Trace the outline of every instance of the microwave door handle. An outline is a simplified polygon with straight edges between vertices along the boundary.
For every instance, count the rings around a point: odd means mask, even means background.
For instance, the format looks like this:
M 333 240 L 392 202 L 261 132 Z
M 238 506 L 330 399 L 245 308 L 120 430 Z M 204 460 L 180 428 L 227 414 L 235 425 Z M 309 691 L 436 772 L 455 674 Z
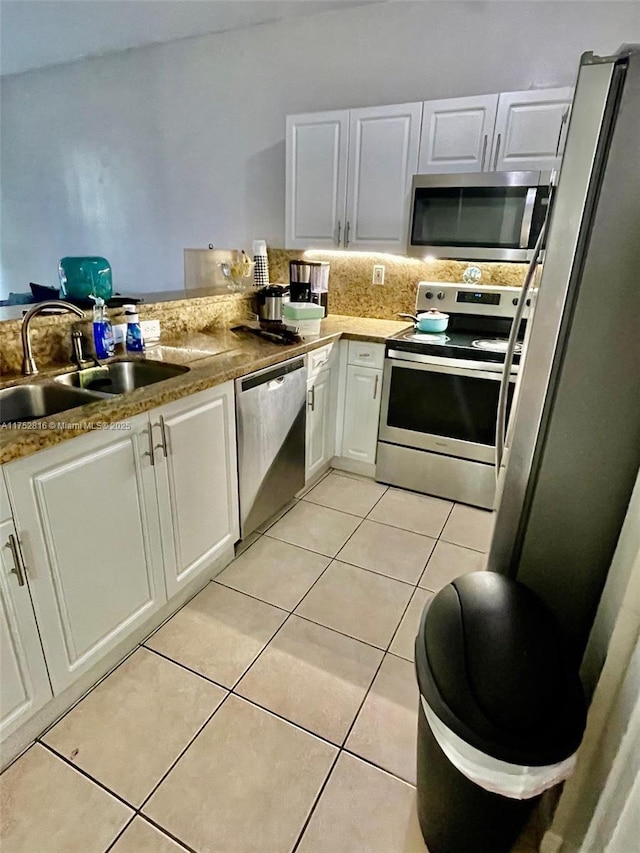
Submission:
M 517 340 L 518 332 L 523 315 L 528 295 L 536 273 L 538 259 L 541 252 L 548 219 L 548 213 L 540 232 L 526 274 L 515 315 L 512 322 L 504 363 L 503 372 L 501 377 L 497 411 L 496 426 L 495 457 L 495 475 L 497 481 L 504 454 L 504 445 L 507 428 L 506 417 L 509 381 Z
M 531 186 L 527 192 L 525 202 L 521 227 L 519 248 L 523 249 L 528 249 L 533 216 L 537 192 L 537 188 Z

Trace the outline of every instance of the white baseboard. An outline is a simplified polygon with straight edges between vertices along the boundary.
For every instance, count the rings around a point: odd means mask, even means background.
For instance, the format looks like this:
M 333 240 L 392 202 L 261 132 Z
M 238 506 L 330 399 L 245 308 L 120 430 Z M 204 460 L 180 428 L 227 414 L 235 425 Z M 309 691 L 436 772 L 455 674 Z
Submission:
M 367 477 L 375 479 L 376 468 L 375 464 L 358 461 L 344 457 L 334 456 L 331 461 L 331 467 L 337 470 L 357 474 L 361 476 Z

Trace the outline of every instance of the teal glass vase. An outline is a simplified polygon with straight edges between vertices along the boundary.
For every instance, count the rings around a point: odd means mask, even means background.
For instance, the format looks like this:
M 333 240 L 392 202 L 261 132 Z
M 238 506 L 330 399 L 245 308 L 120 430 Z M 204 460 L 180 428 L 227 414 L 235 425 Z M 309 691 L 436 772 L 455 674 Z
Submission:
M 79 300 L 88 300 L 90 296 L 101 297 L 106 303 L 112 296 L 112 273 L 110 265 L 106 258 L 96 256 L 89 256 L 85 257 L 65 257 L 60 260 L 58 272 L 59 276 L 61 297 Z

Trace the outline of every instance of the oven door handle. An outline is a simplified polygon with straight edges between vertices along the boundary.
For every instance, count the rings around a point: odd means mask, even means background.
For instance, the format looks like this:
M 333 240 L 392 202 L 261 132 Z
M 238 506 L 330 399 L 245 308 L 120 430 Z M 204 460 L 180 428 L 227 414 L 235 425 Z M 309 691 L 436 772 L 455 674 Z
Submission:
M 502 375 L 502 365 L 496 365 L 496 370 L 492 364 L 488 370 L 486 363 L 478 362 L 469 362 L 462 360 L 456 360 L 454 365 L 450 359 L 439 359 L 435 357 L 429 360 L 422 355 L 419 361 L 400 359 L 394 357 L 387 357 L 384 362 L 391 367 L 401 367 L 405 369 L 417 370 L 467 378 L 474 378 L 500 382 Z M 513 373 L 509 381 L 514 382 L 516 377 Z M 512 367 L 513 371 L 517 372 L 518 367 Z M 389 356 L 395 351 L 390 351 Z
M 429 356 L 411 352 L 389 349 L 385 360 L 392 363 L 404 362 L 404 367 L 415 367 L 442 373 L 448 373 L 453 375 L 476 376 L 499 380 L 503 372 L 503 364 L 498 362 L 487 362 L 463 359 L 453 359 L 435 356 Z M 513 378 L 518 374 L 518 365 L 511 365 L 510 372 Z

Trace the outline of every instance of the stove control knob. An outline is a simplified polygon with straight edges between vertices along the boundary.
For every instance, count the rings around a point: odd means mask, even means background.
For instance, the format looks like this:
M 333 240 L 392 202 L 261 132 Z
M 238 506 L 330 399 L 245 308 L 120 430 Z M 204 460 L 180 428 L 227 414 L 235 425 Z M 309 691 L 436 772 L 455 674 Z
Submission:
M 428 299 L 432 299 L 434 295 L 433 292 L 429 291 L 428 290 L 425 294 L 425 297 Z
M 512 304 L 515 306 L 519 305 L 518 304 L 518 298 L 516 297 L 515 296 L 512 300 Z
M 531 300 L 529 297 L 526 301 L 526 305 L 528 308 L 531 304 Z
M 445 293 L 441 291 L 439 293 L 438 291 L 437 298 L 439 300 L 443 300 L 445 297 Z

